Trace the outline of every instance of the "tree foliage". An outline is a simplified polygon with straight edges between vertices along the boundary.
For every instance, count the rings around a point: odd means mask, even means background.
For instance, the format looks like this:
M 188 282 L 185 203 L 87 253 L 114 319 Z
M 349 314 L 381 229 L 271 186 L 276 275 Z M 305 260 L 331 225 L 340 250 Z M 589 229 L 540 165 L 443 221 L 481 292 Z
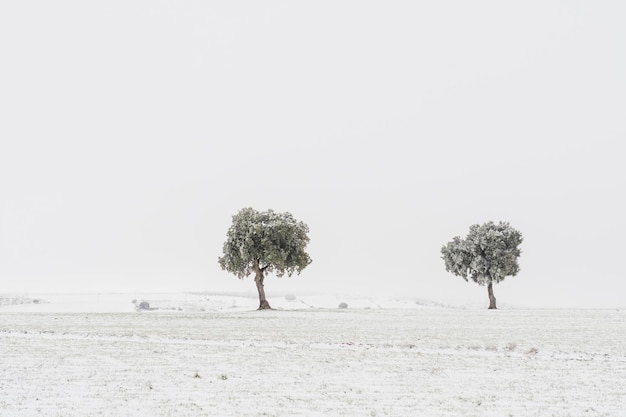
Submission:
M 234 274 L 241 279 L 256 272 L 259 267 L 263 273 L 272 272 L 281 277 L 285 275 L 291 276 L 294 272 L 298 274 L 311 263 L 311 259 L 305 250 L 309 240 L 308 234 L 309 230 L 308 226 L 302 222 L 298 221 L 289 213 L 278 213 L 271 210 L 260 212 L 250 208 L 244 208 L 234 215 L 232 223 L 227 233 L 227 239 L 223 246 L 223 255 L 219 259 L 220 266 L 225 270 Z
M 467 281 L 471 280 L 481 285 L 501 282 L 506 276 L 515 276 L 519 271 L 518 259 L 521 253 L 519 246 L 523 240 L 521 233 L 505 222 L 496 223 L 488 222 L 482 225 L 472 225 L 466 238 L 455 237 L 441 248 L 442 257 L 447 271 L 463 278 Z

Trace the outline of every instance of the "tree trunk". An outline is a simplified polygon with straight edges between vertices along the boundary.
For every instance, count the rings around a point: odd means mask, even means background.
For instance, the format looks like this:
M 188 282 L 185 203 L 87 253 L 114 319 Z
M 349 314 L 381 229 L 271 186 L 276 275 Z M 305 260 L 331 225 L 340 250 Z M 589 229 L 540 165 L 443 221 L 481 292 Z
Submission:
M 488 287 L 489 302 L 490 301 L 489 309 L 497 309 L 496 304 L 496 299 L 494 295 L 493 290 L 492 282 L 489 282 Z
M 257 288 L 259 296 L 259 300 L 260 304 L 259 305 L 258 310 L 271 309 L 271 307 L 266 299 L 263 282 L 264 280 L 264 271 L 260 267 L 258 260 L 256 266 L 256 270 L 255 281 Z

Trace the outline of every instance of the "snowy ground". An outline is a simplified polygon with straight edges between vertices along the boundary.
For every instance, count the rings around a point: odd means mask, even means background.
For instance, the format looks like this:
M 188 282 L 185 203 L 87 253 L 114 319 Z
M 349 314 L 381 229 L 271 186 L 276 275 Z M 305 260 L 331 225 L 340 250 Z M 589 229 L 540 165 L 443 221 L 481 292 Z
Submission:
M 270 300 L 283 310 L 256 312 L 254 298 L 242 296 L 193 294 L 165 295 L 117 295 L 0 297 L 0 417 L 41 416 L 399 416 L 626 416 L 626 311 L 614 310 L 551 310 L 452 308 L 400 300 L 343 299 L 324 297 Z M 149 300 L 152 311 L 136 311 L 133 300 Z M 347 301 L 349 309 L 337 309 L 338 302 Z

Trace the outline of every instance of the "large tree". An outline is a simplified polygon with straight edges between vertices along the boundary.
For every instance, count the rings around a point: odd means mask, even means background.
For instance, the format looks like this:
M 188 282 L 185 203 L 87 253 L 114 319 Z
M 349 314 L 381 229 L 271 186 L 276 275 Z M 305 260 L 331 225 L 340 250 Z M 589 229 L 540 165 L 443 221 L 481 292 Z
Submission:
M 279 277 L 286 275 L 291 276 L 295 271 L 298 275 L 305 267 L 311 263 L 311 259 L 305 250 L 309 240 L 308 234 L 309 230 L 307 225 L 297 220 L 289 213 L 278 213 L 271 210 L 260 212 L 250 208 L 244 208 L 233 216 L 232 223 L 227 233 L 227 239 L 223 246 L 223 255 L 218 260 L 221 268 L 234 274 L 241 279 L 255 273 L 255 281 L 259 296 L 259 310 L 271 308 L 266 298 L 264 288 L 264 281 L 266 274 L 273 272 Z
M 515 276 L 519 271 L 518 259 L 521 253 L 519 246 L 522 242 L 523 238 L 520 232 L 513 228 L 506 222 L 500 222 L 496 224 L 492 222 L 488 222 L 482 225 L 472 225 L 466 238 L 455 237 L 441 248 L 442 257 L 447 271 L 463 278 L 467 281 L 470 279 L 480 285 L 487 285 L 490 303 L 488 309 L 496 309 L 496 299 L 493 292 L 493 284 L 501 282 L 506 276 Z

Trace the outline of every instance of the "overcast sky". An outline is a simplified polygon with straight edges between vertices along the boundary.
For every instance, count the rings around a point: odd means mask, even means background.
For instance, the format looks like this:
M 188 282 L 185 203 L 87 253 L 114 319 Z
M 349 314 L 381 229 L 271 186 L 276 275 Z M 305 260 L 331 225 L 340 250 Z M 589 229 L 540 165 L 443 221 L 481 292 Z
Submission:
M 233 215 L 242 207 L 288 211 L 309 225 L 312 263 L 299 277 L 266 280 L 267 297 L 287 291 L 357 292 L 371 294 L 395 294 L 424 299 L 487 304 L 487 290 L 445 272 L 439 248 L 477 222 L 506 220 L 523 233 L 521 272 L 494 287 L 500 305 L 626 307 L 625 239 L 626 39 L 626 3 L 621 1 L 310 1 L 0 1 L 0 292 L 87 291 L 255 290 L 251 279 L 242 282 L 220 270 L 217 260 Z

